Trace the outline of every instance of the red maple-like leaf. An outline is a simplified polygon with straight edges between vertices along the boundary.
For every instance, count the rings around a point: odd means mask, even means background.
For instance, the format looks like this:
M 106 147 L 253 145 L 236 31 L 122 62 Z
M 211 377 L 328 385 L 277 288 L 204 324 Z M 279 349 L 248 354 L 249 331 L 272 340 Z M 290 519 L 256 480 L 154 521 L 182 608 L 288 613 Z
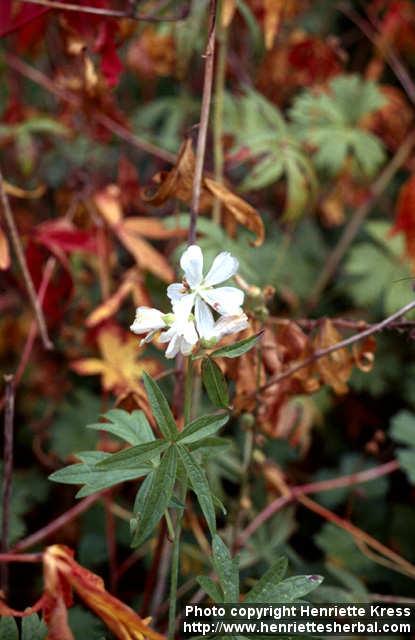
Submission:
M 406 252 L 411 259 L 415 264 L 415 174 L 413 174 L 405 183 L 401 188 L 397 202 L 395 223 L 392 229 L 392 234 L 401 232 L 405 235 Z

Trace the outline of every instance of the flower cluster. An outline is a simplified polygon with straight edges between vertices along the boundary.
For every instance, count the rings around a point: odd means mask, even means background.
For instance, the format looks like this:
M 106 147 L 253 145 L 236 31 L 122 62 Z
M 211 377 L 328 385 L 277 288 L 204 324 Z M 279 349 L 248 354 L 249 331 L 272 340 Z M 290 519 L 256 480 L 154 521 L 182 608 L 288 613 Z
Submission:
M 161 331 L 160 342 L 169 343 L 165 354 L 167 358 L 173 358 L 180 352 L 184 355 L 189 355 L 199 340 L 206 345 L 212 345 L 219 341 L 223 336 L 239 332 L 248 326 L 248 320 L 242 309 L 244 294 L 239 288 L 229 286 L 215 287 L 236 274 L 239 266 L 238 260 L 228 252 L 222 252 L 215 258 L 211 267 L 206 276 L 203 276 L 203 256 L 200 246 L 190 245 L 181 257 L 180 264 L 184 272 L 183 282 L 169 285 L 167 293 L 172 305 L 172 313 L 164 314 L 157 309 L 146 307 L 139 307 L 136 312 L 136 317 L 130 328 L 135 334 L 146 334 L 140 344 L 148 343 L 157 332 Z M 212 308 L 216 313 L 216 319 L 212 312 Z

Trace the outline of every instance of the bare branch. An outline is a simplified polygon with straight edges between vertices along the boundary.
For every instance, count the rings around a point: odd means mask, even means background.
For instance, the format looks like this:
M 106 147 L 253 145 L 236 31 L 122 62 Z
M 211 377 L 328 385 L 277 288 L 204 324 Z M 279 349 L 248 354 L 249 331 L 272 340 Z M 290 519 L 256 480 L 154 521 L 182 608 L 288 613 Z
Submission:
M 154 22 L 152 23 L 163 22 L 176 22 L 184 19 L 188 16 L 190 9 L 190 5 L 184 6 L 177 15 L 169 16 L 159 16 L 154 13 L 148 14 L 139 14 L 134 11 L 134 6 L 125 11 L 75 4 L 68 3 L 57 0 L 19 0 L 22 2 L 48 7 L 52 9 L 58 9 L 66 11 L 75 11 L 78 13 L 83 13 L 102 16 L 104 17 L 127 18 L 139 21 Z
M 13 451 L 14 429 L 14 387 L 12 375 L 4 375 L 6 389 L 5 394 L 4 436 L 3 463 L 3 480 L 2 503 L 2 521 L 1 544 L 1 549 L 3 553 L 7 553 L 9 546 L 8 542 L 9 538 L 10 522 L 11 513 L 10 509 L 13 473 Z M 4 594 L 7 594 L 8 588 L 8 566 L 4 562 L 1 566 L 1 588 Z
M 279 374 L 273 377 L 264 384 L 256 391 L 252 394 L 260 393 L 278 382 L 291 376 L 300 370 L 312 364 L 317 360 L 326 356 L 338 350 L 349 346 L 369 336 L 381 331 L 395 321 L 415 307 L 415 299 L 393 314 L 389 316 L 380 322 L 373 325 L 361 332 L 347 338 L 326 348 L 316 350 L 311 356 L 287 369 Z
M 5 190 L 3 176 L 0 169 L 0 197 L 4 215 L 9 233 L 23 276 L 29 297 L 37 322 L 39 328 L 39 332 L 45 349 L 53 349 L 53 345 L 49 338 L 45 320 L 43 313 L 27 264 L 21 242 L 10 205 L 8 197 Z
M 194 243 L 196 239 L 196 233 L 197 219 L 199 212 L 201 189 L 204 162 L 205 156 L 207 133 L 209 122 L 212 90 L 215 48 L 216 26 L 216 0 L 211 0 L 210 4 L 209 19 L 209 32 L 207 44 L 204 56 L 205 60 L 204 82 L 199 130 L 197 143 L 195 167 L 190 215 L 190 223 L 188 239 L 189 246 Z

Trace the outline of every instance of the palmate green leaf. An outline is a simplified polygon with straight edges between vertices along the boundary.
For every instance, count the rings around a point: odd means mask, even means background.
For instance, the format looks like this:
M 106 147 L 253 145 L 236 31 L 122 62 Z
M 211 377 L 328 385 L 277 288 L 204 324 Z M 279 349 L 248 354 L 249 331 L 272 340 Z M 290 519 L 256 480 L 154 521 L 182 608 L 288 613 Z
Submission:
M 96 464 L 96 471 L 107 470 L 115 470 L 134 469 L 143 463 L 150 463 L 154 460 L 169 447 L 169 443 L 162 440 L 157 440 L 153 442 L 149 442 L 129 448 L 109 456 Z
M 245 597 L 244 602 L 252 603 L 255 602 L 261 603 L 262 602 L 268 602 L 274 592 L 276 587 L 282 580 L 287 570 L 288 565 L 288 561 L 286 557 L 281 556 L 276 561 L 261 577 L 255 585 Z
M 415 449 L 399 449 L 397 452 L 397 456 L 401 466 L 406 473 L 411 483 L 415 485 Z
M 197 581 L 201 587 L 211 599 L 215 603 L 223 603 L 224 599 L 223 593 L 220 585 L 215 582 L 208 576 L 198 576 Z
M 360 119 L 384 105 L 385 99 L 374 82 L 366 80 L 357 75 L 338 75 L 329 84 L 329 93 L 318 93 L 308 90 L 296 98 L 290 111 L 290 115 L 296 135 L 317 149 L 313 159 L 317 167 L 333 175 L 337 174 L 342 168 L 347 157 L 351 154 L 359 173 L 368 176 L 373 175 L 386 158 L 382 141 L 371 133 L 361 128 Z
M 83 389 L 77 389 L 60 407 L 58 412 L 51 426 L 51 450 L 63 459 L 82 450 L 95 448 L 98 440 L 98 434 L 85 429 L 85 425 L 95 420 L 100 411 L 101 405 L 101 400 L 99 396 Z
M 167 401 L 156 381 L 144 371 L 143 376 L 143 380 L 150 405 L 159 428 L 164 437 L 169 440 L 173 440 L 177 437 L 178 431 L 174 418 Z
M 407 260 L 403 258 L 404 254 L 404 246 L 403 239 L 397 235 L 391 237 L 390 233 L 392 225 L 382 220 L 365 224 L 364 230 L 369 236 L 370 242 L 365 241 L 356 243 L 351 249 L 346 260 L 344 272 L 346 276 L 341 283 L 345 286 L 356 304 L 366 307 L 382 302 L 384 310 L 387 315 L 393 313 L 413 299 L 413 293 L 410 280 L 411 274 Z
M 211 491 L 204 471 L 185 447 L 179 445 L 177 449 L 192 488 L 197 497 L 200 506 L 212 535 L 216 533 L 216 522 L 215 511 Z
M 19 635 L 17 626 L 15 621 L 13 617 L 7 616 L 2 616 L 0 619 L 0 636 L 1 640 L 19 640 Z
M 218 534 L 213 537 L 212 551 L 213 549 L 213 564 L 215 571 L 218 576 L 224 595 L 224 602 L 229 602 L 231 603 L 239 601 L 239 569 L 237 557 L 232 558 L 227 547 Z
M 203 416 L 197 418 L 185 426 L 183 430 L 179 435 L 176 442 L 183 444 L 191 444 L 213 435 L 215 433 L 229 420 L 229 415 L 225 413 L 217 414 Z
M 102 415 L 109 421 L 105 423 L 95 423 L 87 425 L 88 429 L 101 430 L 113 434 L 132 445 L 139 445 L 144 443 L 153 441 L 155 438 L 150 425 L 144 413 L 140 410 L 136 410 L 131 413 L 120 409 L 113 409 Z
M 209 357 L 205 357 L 202 362 L 202 380 L 210 400 L 216 406 L 224 408 L 228 407 L 229 403 L 229 398 L 226 380 L 225 380 L 224 376 L 219 367 L 213 359 Z
M 249 171 L 241 186 L 242 190 L 261 189 L 274 183 L 281 179 L 285 179 L 287 184 L 285 209 L 283 215 L 284 219 L 296 219 L 314 205 L 317 192 L 317 182 L 313 166 L 303 149 L 301 144 L 292 133 L 290 127 L 279 110 L 259 93 L 253 90 L 248 90 L 245 95 L 238 99 L 227 96 L 225 114 L 225 128 L 234 138 L 235 144 L 232 152 L 237 153 L 242 149 L 249 149 L 253 162 L 249 166 Z
M 21 640 L 45 640 L 47 635 L 47 628 L 44 622 L 39 618 L 37 614 L 33 614 L 22 619 L 22 627 Z
M 176 479 L 177 463 L 177 451 L 175 446 L 171 446 L 163 456 L 158 467 L 153 473 L 151 483 L 145 496 L 143 502 L 141 509 L 141 515 L 132 543 L 132 547 L 138 547 L 148 538 L 166 510 L 170 501 Z
M 262 331 L 254 336 L 249 337 L 242 340 L 218 349 L 210 353 L 211 357 L 216 357 L 235 358 L 240 356 L 246 353 L 254 347 L 262 335 Z
M 391 421 L 390 435 L 395 441 L 415 447 L 415 414 L 407 410 L 402 410 L 394 416 Z

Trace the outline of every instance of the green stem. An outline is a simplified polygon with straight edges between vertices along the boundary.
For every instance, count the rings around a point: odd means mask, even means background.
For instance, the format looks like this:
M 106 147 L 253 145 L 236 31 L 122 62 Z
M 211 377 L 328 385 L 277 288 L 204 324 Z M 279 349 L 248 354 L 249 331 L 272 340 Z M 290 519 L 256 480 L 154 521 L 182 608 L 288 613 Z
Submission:
M 219 3 L 217 38 L 218 50 L 217 63 L 215 77 L 215 98 L 213 120 L 213 140 L 214 162 L 214 174 L 216 182 L 223 183 L 224 154 L 223 147 L 223 125 L 224 95 L 226 75 L 227 42 L 228 40 L 228 28 L 222 24 L 222 7 L 223 3 Z M 220 225 L 221 213 L 221 205 L 218 199 L 215 199 L 213 209 L 213 221 Z
M 169 609 L 168 636 L 168 640 L 174 640 L 176 623 L 177 595 L 180 557 L 180 541 L 184 508 L 178 508 L 176 524 L 174 536 L 171 566 L 170 600 Z M 184 394 L 184 412 L 185 424 L 190 420 L 192 405 L 193 371 L 193 364 L 191 355 L 187 360 L 187 367 Z M 179 501 L 185 505 L 187 490 L 187 482 L 184 482 L 180 489 Z

